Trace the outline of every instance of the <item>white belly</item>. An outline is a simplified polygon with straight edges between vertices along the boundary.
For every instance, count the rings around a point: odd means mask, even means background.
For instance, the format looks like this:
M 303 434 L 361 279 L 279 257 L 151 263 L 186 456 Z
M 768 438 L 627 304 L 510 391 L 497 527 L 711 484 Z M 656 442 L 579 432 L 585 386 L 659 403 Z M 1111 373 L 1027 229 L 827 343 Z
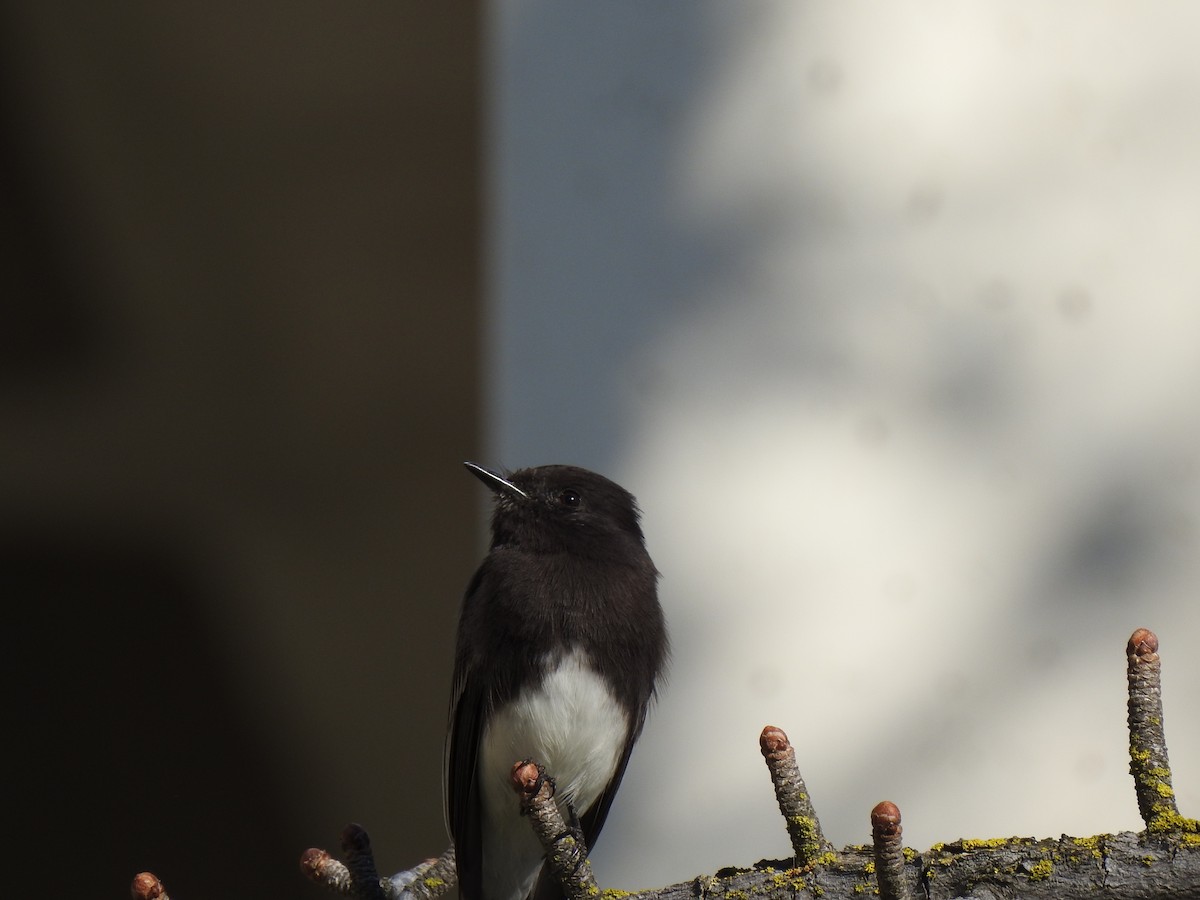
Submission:
M 522 900 L 532 888 L 545 855 L 528 822 L 519 816 L 519 800 L 509 780 L 515 762 L 530 758 L 543 765 L 556 782 L 556 799 L 565 816 L 568 802 L 582 815 L 596 800 L 611 778 L 623 751 L 629 726 L 628 719 L 606 686 L 580 653 L 566 655 L 555 672 L 548 674 L 539 690 L 525 695 L 494 713 L 482 737 L 479 772 L 483 819 L 483 887 L 485 900 Z

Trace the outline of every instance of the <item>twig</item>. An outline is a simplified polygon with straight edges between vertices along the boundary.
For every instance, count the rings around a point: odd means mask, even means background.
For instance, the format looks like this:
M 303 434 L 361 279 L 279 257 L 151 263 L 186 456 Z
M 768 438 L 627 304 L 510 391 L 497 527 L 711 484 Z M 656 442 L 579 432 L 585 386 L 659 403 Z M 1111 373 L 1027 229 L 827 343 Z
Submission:
M 355 892 L 349 869 L 340 861 L 331 856 L 327 851 L 317 848 L 308 848 L 300 858 L 300 871 L 311 881 L 334 892 L 348 897 Z
M 457 884 L 457 876 L 455 848 L 452 843 L 439 857 L 427 860 L 413 868 L 393 875 L 385 883 L 389 897 L 402 898 L 406 900 L 431 900 L 447 892 Z
M 547 854 L 547 864 L 558 878 L 568 900 L 579 900 L 596 896 L 599 892 L 587 856 L 588 850 L 578 829 L 568 828 L 553 798 L 554 788 L 552 779 L 546 776 L 545 769 L 531 760 L 514 764 L 511 776 L 513 786 L 521 798 L 521 812 L 529 818 L 536 834 Z
M 1164 731 L 1161 692 L 1161 662 L 1158 654 L 1159 642 L 1157 636 L 1149 629 L 1139 628 L 1133 632 L 1127 644 L 1128 720 L 1130 743 L 1130 771 L 1133 777 L 1140 814 L 1150 834 L 1198 833 L 1197 820 L 1187 819 L 1180 815 L 1175 799 Z
M 910 894 L 908 881 L 905 876 L 905 862 L 902 837 L 901 816 L 898 807 L 890 801 L 882 801 L 873 808 L 871 815 L 873 848 L 877 881 L 881 900 L 909 900 Z
M 343 832 L 343 851 L 357 869 L 353 869 L 321 849 L 311 848 L 303 853 L 300 860 L 301 871 L 310 880 L 338 894 L 355 898 L 382 897 L 386 900 L 430 900 L 447 892 L 457 881 L 453 846 L 449 847 L 439 858 L 426 860 L 412 869 L 403 871 L 388 878 L 378 876 L 367 832 L 359 825 L 350 825 Z
M 811 865 L 820 857 L 833 852 L 833 847 L 823 834 L 814 808 L 796 762 L 795 752 L 786 734 L 779 727 L 767 725 L 760 734 L 760 749 L 768 767 L 780 810 L 784 817 L 798 868 Z

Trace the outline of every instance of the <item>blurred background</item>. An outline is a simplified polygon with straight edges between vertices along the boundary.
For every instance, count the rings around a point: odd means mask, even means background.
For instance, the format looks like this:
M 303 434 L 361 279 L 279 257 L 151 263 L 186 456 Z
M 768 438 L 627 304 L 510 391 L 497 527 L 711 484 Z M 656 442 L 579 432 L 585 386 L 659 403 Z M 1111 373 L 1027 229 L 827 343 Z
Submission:
M 485 546 L 486 496 L 458 465 L 571 462 L 604 471 L 638 495 L 675 645 L 672 671 L 594 857 L 600 883 L 632 890 L 789 853 L 756 741 L 767 722 L 787 729 L 830 839 L 864 842 L 873 803 L 895 800 L 912 847 L 962 836 L 1089 834 L 1140 827 L 1126 762 L 1123 646 L 1135 626 L 1153 627 L 1162 639 L 1167 733 L 1182 810 L 1200 809 L 1200 533 L 1200 167 L 1200 12 L 1188 4 L 1005 3 L 561 5 L 526 3 L 201 6 L 4 5 L 0 33 L 5 172 L 0 363 L 0 579 L 14 617 L 5 658 L 17 753 L 11 826 L 31 886 L 53 880 L 120 897 L 137 871 L 153 869 L 176 898 L 320 895 L 296 871 L 304 847 L 335 847 L 345 822 L 363 823 L 389 873 L 443 850 L 439 762 L 460 593 Z

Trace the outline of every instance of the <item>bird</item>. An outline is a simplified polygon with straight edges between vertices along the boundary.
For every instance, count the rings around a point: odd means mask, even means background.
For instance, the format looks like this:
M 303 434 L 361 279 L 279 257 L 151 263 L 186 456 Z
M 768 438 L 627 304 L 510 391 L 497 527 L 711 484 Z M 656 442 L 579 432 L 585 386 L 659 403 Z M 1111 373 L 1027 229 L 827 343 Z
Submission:
M 499 473 L 470 462 L 465 467 L 491 490 L 495 500 L 489 549 L 466 588 L 459 619 L 445 753 L 445 814 L 455 849 L 460 895 L 464 900 L 546 900 L 563 896 L 553 873 L 543 872 L 544 852 L 527 820 L 522 818 L 510 777 L 515 762 L 535 760 L 553 780 L 555 801 L 589 848 L 594 847 L 665 672 L 670 648 L 657 588 L 659 574 L 646 549 L 637 502 L 628 491 L 602 475 L 577 466 L 546 465 Z

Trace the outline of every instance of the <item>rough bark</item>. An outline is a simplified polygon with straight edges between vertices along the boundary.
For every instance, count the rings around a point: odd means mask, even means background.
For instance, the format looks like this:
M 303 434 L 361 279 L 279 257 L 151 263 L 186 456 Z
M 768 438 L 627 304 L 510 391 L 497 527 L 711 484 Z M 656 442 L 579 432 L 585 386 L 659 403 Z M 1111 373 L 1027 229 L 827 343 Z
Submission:
M 1024 900 L 1094 898 L 1139 900 L 1200 897 L 1200 842 L 1160 840 L 1129 832 L 1088 838 L 1062 838 L 1057 840 L 1009 839 L 1001 841 L 955 841 L 918 854 L 908 850 L 905 875 L 913 897 L 934 900 L 954 898 L 1020 898 Z M 812 897 L 827 900 L 858 900 L 875 895 L 877 887 L 872 847 L 847 847 L 828 862 L 803 870 L 789 868 L 790 861 L 764 861 L 749 869 L 730 869 L 671 886 L 627 895 L 626 900 L 736 900 Z

